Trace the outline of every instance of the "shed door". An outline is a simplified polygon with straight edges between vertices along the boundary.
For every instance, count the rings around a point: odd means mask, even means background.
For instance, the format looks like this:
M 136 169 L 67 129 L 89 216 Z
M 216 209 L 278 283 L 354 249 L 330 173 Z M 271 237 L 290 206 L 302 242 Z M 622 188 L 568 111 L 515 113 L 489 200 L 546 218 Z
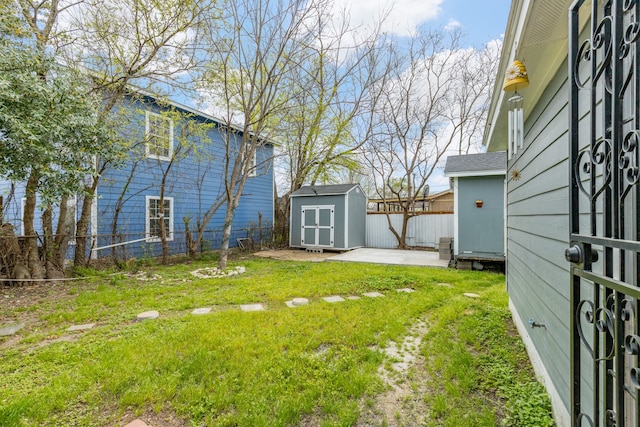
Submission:
M 566 314 L 571 323 L 571 412 L 573 426 L 640 426 L 640 306 L 640 219 L 640 111 L 637 106 L 640 99 L 640 53 L 638 43 L 640 33 L 637 21 L 640 10 L 640 2 L 624 0 L 612 0 L 601 2 L 574 1 L 570 12 L 569 45 L 570 127 L 569 131 L 571 179 L 569 205 L 572 246 L 566 252 L 565 256 L 571 263 L 570 290 L 571 312 Z M 580 19 L 590 15 L 592 22 L 585 27 Z
M 319 205 L 317 206 L 302 206 L 301 218 L 302 230 L 302 246 L 334 247 L 334 205 Z

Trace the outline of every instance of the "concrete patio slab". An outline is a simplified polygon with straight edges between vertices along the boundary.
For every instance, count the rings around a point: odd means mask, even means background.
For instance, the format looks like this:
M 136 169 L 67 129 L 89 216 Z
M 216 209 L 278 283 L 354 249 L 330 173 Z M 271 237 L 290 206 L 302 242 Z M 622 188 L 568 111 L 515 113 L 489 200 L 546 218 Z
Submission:
M 435 251 L 413 250 L 384 249 L 370 248 L 360 248 L 347 252 L 343 253 L 327 258 L 327 261 L 362 262 L 381 264 L 404 265 L 426 266 L 435 267 L 447 268 L 449 263 L 448 260 L 443 260 L 439 259 L 439 252 Z

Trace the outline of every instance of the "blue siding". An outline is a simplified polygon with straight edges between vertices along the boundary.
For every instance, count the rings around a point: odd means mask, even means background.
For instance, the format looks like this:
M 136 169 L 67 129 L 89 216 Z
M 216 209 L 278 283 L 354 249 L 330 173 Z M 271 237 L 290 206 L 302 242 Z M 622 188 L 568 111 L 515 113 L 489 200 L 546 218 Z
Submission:
M 225 146 L 219 125 L 199 116 L 190 116 L 185 119 L 209 126 L 205 137 L 186 137 L 186 145 L 193 146 L 189 153 L 175 160 L 167 175 L 164 197 L 173 200 L 173 240 L 170 244 L 173 253 L 185 251 L 184 218 L 190 218 L 190 229 L 195 232 L 198 221 L 209 207 L 224 196 L 224 168 Z M 169 165 L 168 161 L 145 157 L 143 144 L 139 144 L 123 168 L 106 172 L 102 178 L 98 193 L 98 224 L 99 246 L 111 244 L 116 205 L 130 176 L 130 183 L 123 200 L 116 230 L 117 241 L 131 241 L 145 237 L 147 196 L 160 197 L 162 176 Z M 248 178 L 237 210 L 234 217 L 231 246 L 236 246 L 236 237 L 247 237 L 247 229 L 256 229 L 261 215 L 263 228 L 270 227 L 273 221 L 273 173 L 271 165 L 273 148 L 270 144 L 258 148 L 256 157 L 257 171 L 256 176 Z M 145 110 L 160 111 L 156 104 L 135 102 L 126 106 L 132 115 L 130 120 L 133 125 L 128 127 L 128 136 L 139 142 L 144 138 Z M 216 248 L 220 243 L 226 208 L 225 203 L 219 209 L 207 226 L 205 247 Z M 127 245 L 126 252 L 129 256 L 159 255 L 161 242 L 146 242 Z M 178 149 L 180 136 L 185 127 L 178 120 L 174 120 L 174 150 Z
M 145 127 L 145 110 L 161 112 L 162 108 L 150 98 L 138 99 L 128 98 L 123 100 L 116 114 L 120 115 L 119 122 L 123 124 L 121 134 L 132 146 L 122 167 L 108 169 L 103 173 L 97 192 L 97 247 L 145 238 L 147 196 L 159 198 L 163 173 L 169 162 L 146 157 L 144 149 Z M 190 229 L 196 232 L 198 220 L 214 202 L 224 197 L 224 176 L 225 146 L 219 126 L 207 117 L 191 114 L 173 106 L 173 111 L 185 114 L 186 118 L 179 120 L 173 116 L 174 150 L 185 128 L 182 124 L 187 120 L 207 126 L 206 136 L 193 135 L 184 138 L 193 149 L 174 162 L 167 176 L 164 197 L 173 199 L 173 241 L 169 243 L 173 254 L 186 252 L 184 217 L 191 218 Z M 266 144 L 258 148 L 256 155 L 257 173 L 248 178 L 234 218 L 231 245 L 236 246 L 236 238 L 247 237 L 268 239 L 273 221 L 273 170 L 272 166 L 273 146 Z M 223 203 L 208 225 L 204 245 L 204 249 L 216 249 L 220 244 L 226 207 Z M 14 224 L 19 234 L 22 220 L 21 200 L 24 195 L 24 184 L 16 184 L 13 198 L 5 210 L 5 220 Z M 118 256 L 155 256 L 160 254 L 161 242 L 145 242 L 118 247 Z M 123 201 L 116 229 L 116 237 L 112 238 L 116 207 L 121 196 Z M 11 183 L 0 180 L 0 192 L 6 204 Z M 100 250 L 98 256 L 111 256 L 111 249 Z M 264 233 L 260 234 L 257 230 L 260 215 Z M 36 229 L 41 230 L 39 215 L 36 211 Z M 82 207 L 79 199 L 78 210 Z M 128 179 L 128 188 L 124 191 Z

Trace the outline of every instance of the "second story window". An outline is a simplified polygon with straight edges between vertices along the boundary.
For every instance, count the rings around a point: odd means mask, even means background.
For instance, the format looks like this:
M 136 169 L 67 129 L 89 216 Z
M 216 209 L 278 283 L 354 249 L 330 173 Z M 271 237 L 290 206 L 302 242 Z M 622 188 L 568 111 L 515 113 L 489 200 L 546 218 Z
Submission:
M 147 157 L 163 160 L 170 160 L 173 153 L 173 123 L 171 119 L 167 117 L 148 111 L 147 110 L 145 119 L 146 125 L 145 133 L 146 141 L 145 147 Z

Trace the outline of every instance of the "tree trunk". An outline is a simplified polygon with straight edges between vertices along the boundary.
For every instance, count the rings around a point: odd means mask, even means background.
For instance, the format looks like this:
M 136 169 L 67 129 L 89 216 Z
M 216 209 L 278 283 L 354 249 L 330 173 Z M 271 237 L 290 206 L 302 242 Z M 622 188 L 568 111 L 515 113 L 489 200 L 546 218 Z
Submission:
M 91 186 L 85 186 L 85 191 L 80 218 L 78 220 L 76 230 L 76 245 L 74 255 L 74 266 L 83 266 L 87 264 L 86 249 L 87 235 L 90 223 L 93 200 L 93 196 L 98 184 L 98 177 L 93 177 Z
M 237 206 L 237 202 L 233 200 L 227 204 L 222 240 L 219 255 L 218 267 L 220 270 L 224 270 L 227 268 L 227 264 L 229 252 L 229 248 L 231 232 L 232 228 L 232 222 L 235 210 Z
M 45 277 L 45 269 L 40 259 L 39 254 L 38 242 L 34 225 L 34 215 L 36 203 L 36 190 L 39 178 L 35 172 L 32 172 L 28 179 L 26 187 L 26 199 L 23 220 L 25 236 L 25 245 L 23 258 L 27 260 L 28 267 L 30 271 L 31 278 L 36 279 L 41 279 Z

